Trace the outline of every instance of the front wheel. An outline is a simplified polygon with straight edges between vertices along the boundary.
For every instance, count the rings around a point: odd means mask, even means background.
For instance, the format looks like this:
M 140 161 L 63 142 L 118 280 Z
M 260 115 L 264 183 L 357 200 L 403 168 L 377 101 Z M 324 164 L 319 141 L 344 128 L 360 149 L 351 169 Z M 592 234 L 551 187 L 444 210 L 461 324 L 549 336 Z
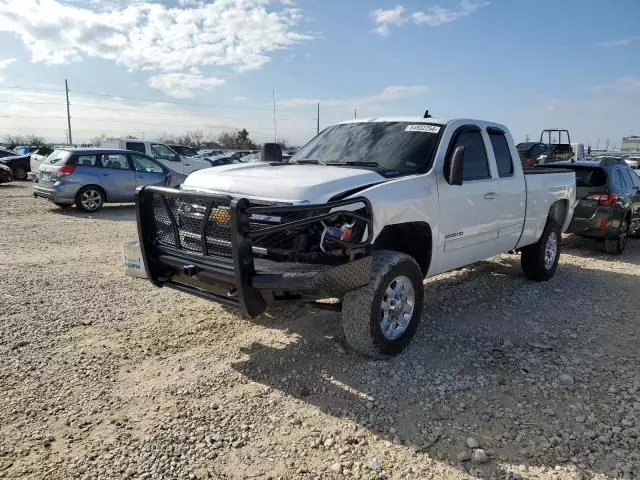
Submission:
M 623 253 L 626 247 L 627 242 L 627 238 L 629 234 L 629 224 L 626 219 L 621 221 L 616 237 L 609 239 L 605 239 L 605 249 L 606 253 L 614 255 L 618 255 Z
M 548 281 L 554 275 L 558 265 L 560 254 L 560 246 L 561 230 L 558 224 L 552 219 L 548 219 L 541 237 L 535 244 L 526 247 L 521 250 L 521 265 L 525 274 L 530 280 L 539 281 Z
M 422 273 L 415 260 L 406 254 L 390 251 L 376 251 L 374 255 L 369 284 L 346 294 L 343 301 L 342 324 L 346 340 L 353 349 L 362 354 L 376 358 L 382 358 L 400 353 L 410 342 L 414 336 L 422 315 L 424 294 Z

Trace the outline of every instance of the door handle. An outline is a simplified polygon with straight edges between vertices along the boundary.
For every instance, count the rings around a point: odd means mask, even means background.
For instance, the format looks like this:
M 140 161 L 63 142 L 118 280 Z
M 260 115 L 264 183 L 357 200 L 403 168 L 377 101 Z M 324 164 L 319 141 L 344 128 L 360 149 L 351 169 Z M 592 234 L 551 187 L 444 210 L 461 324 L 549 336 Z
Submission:
M 109 176 L 109 173 L 103 173 L 100 175 L 105 176 Z
M 183 165 L 187 166 L 191 166 L 191 164 L 186 163 Z
M 491 200 L 495 199 L 496 195 L 496 193 L 494 192 L 489 192 L 484 195 L 484 199 Z
M 145 177 L 142 175 L 137 175 L 137 178 L 142 179 Z

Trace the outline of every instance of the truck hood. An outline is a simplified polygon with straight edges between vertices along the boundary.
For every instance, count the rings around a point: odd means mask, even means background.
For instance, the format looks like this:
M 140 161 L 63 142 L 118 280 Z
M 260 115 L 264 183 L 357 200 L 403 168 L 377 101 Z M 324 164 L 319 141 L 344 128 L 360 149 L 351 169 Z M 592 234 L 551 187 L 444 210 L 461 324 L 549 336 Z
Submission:
M 182 186 L 182 190 L 216 193 L 222 193 L 249 198 L 262 199 L 281 202 L 325 202 L 335 195 L 351 190 L 385 181 L 385 177 L 370 170 L 345 167 L 315 165 L 275 164 L 257 162 L 253 163 L 225 165 L 196 171 L 189 175 Z

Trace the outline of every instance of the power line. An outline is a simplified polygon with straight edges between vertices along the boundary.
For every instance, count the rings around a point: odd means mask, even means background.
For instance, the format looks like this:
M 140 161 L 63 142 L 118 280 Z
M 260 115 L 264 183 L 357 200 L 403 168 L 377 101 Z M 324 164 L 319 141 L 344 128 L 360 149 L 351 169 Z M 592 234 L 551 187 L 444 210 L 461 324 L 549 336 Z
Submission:
M 72 90 L 71 93 L 75 93 L 83 95 L 106 97 L 113 99 L 123 99 L 135 101 L 139 101 L 157 103 L 174 105 L 187 106 L 205 107 L 240 110 L 257 111 L 271 111 L 272 107 L 248 107 L 201 103 L 163 100 L 125 96 L 102 93 Z M 300 111 L 297 109 L 281 109 L 279 110 L 296 111 Z
M 61 92 L 65 92 L 65 90 L 63 89 L 42 88 L 26 87 L 18 86 L 0 85 L 0 88 L 15 89 L 30 91 L 44 91 Z

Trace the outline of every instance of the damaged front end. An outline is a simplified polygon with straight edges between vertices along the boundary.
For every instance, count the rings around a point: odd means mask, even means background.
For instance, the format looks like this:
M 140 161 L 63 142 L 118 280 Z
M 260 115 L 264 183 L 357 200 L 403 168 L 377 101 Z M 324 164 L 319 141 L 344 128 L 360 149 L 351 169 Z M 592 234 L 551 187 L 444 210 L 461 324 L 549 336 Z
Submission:
M 136 204 L 139 238 L 147 274 L 156 287 L 167 286 L 221 303 L 238 307 L 251 316 L 258 316 L 271 303 L 278 301 L 311 301 L 322 298 L 337 297 L 368 283 L 372 262 L 369 254 L 372 235 L 372 208 L 368 199 L 361 197 L 315 205 L 281 205 L 223 195 L 190 192 L 161 187 L 140 188 L 136 195 Z

